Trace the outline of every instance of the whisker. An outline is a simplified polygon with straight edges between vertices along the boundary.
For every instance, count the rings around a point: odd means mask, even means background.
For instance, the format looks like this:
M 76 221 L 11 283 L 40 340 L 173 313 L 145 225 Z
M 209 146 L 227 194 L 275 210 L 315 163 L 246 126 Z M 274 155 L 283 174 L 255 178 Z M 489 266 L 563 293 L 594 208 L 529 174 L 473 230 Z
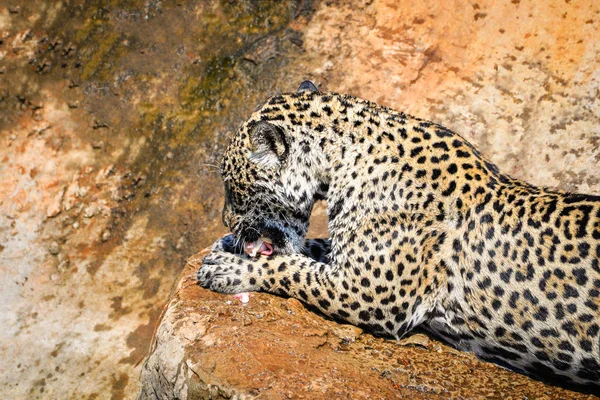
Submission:
M 213 168 L 219 170 L 220 170 L 220 167 L 219 166 L 214 164 L 203 163 L 199 165 L 202 165 L 200 166 Z

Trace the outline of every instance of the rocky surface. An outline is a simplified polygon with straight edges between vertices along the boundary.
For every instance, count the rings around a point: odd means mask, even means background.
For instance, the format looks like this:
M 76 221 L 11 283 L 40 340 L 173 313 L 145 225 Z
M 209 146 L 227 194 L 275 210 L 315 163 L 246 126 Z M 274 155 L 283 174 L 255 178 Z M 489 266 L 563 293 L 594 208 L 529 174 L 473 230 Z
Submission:
M 289 1 L 255 6 L 252 1 L 228 2 L 196 1 L 5 1 L 0 1 L 0 280 L 0 398 L 134 398 L 139 390 L 139 371 L 149 346 L 155 323 L 187 258 L 224 232 L 220 223 L 221 185 L 214 169 L 227 135 L 254 106 L 257 91 L 271 86 L 253 82 L 256 64 L 266 61 L 257 52 L 252 63 L 242 58 L 256 50 L 254 44 L 280 33 L 294 36 L 285 30 L 292 19 L 304 15 L 297 2 Z M 290 40 L 282 39 L 281 49 L 299 49 Z M 270 69 L 279 66 L 285 59 L 270 60 Z M 254 95 L 244 88 L 257 86 Z
M 155 334 L 155 342 L 142 371 L 142 391 L 139 399 L 219 399 L 242 398 L 293 399 L 393 399 L 398 398 L 421 399 L 461 398 L 536 399 L 592 399 L 596 397 L 547 385 L 490 364 L 478 361 L 472 354 L 458 351 L 420 333 L 416 333 L 398 342 L 374 337 L 351 325 L 338 324 L 307 310 L 299 301 L 253 292 L 246 304 L 232 295 L 217 294 L 196 285 L 195 274 L 206 251 L 190 258 Z
M 0 1 L 0 224 L 0 326 L 0 394 L 5 398 L 134 398 L 139 391 L 139 374 L 157 321 L 188 256 L 209 245 L 225 231 L 220 222 L 222 189 L 215 168 L 228 136 L 259 103 L 274 93 L 293 90 L 303 79 L 312 79 L 323 89 L 350 93 L 441 123 L 467 137 L 506 172 L 536 184 L 600 194 L 600 6 L 596 0 L 567 1 L 462 2 L 371 0 L 253 2 L 249 1 L 64 0 Z

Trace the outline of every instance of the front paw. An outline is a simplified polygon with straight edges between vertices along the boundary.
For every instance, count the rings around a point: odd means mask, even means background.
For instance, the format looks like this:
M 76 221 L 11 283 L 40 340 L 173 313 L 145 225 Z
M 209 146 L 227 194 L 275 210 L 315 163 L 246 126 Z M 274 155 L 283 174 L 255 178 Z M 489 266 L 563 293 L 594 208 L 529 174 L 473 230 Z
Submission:
M 202 267 L 198 270 L 197 275 L 198 284 L 203 287 L 211 290 L 223 293 L 238 293 L 256 290 L 255 279 L 251 278 L 249 272 L 252 268 L 250 260 L 235 255 L 224 251 L 214 251 L 205 256 L 202 262 Z

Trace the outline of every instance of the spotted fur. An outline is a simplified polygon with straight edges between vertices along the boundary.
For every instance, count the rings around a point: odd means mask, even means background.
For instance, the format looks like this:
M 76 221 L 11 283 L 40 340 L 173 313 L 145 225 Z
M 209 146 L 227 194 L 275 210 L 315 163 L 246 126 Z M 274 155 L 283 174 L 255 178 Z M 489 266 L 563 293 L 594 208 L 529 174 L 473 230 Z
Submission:
M 332 317 L 355 324 L 374 332 L 399 338 L 419 325 L 465 350 L 533 376 L 595 386 L 600 385 L 600 197 L 539 188 L 503 174 L 462 137 L 441 126 L 355 97 L 319 91 L 305 83 L 299 92 L 275 96 L 254 113 L 234 137 L 223 159 L 222 174 L 225 187 L 224 223 L 235 235 L 218 242 L 197 274 L 200 285 L 221 292 L 264 291 L 298 298 Z M 304 241 L 309 218 L 315 200 L 327 199 L 330 240 Z M 278 254 L 252 259 L 235 250 L 233 240 L 251 242 L 264 235 L 273 241 Z

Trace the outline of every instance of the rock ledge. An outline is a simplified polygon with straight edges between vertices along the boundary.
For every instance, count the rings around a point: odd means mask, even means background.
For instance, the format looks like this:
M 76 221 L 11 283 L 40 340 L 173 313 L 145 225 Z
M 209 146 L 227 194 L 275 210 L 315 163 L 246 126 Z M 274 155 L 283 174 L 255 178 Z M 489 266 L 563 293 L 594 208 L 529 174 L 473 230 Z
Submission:
M 196 286 L 195 274 L 207 250 L 190 258 L 180 277 L 178 284 L 156 330 L 152 348 L 142 370 L 140 399 L 230 399 L 235 398 L 302 399 L 483 398 L 548 398 L 591 399 L 595 397 L 547 385 L 478 360 L 471 354 L 460 352 L 422 334 L 417 333 L 399 342 L 374 337 L 353 326 L 335 323 L 307 310 L 299 301 L 253 292 L 247 305 L 233 296 L 214 293 Z

